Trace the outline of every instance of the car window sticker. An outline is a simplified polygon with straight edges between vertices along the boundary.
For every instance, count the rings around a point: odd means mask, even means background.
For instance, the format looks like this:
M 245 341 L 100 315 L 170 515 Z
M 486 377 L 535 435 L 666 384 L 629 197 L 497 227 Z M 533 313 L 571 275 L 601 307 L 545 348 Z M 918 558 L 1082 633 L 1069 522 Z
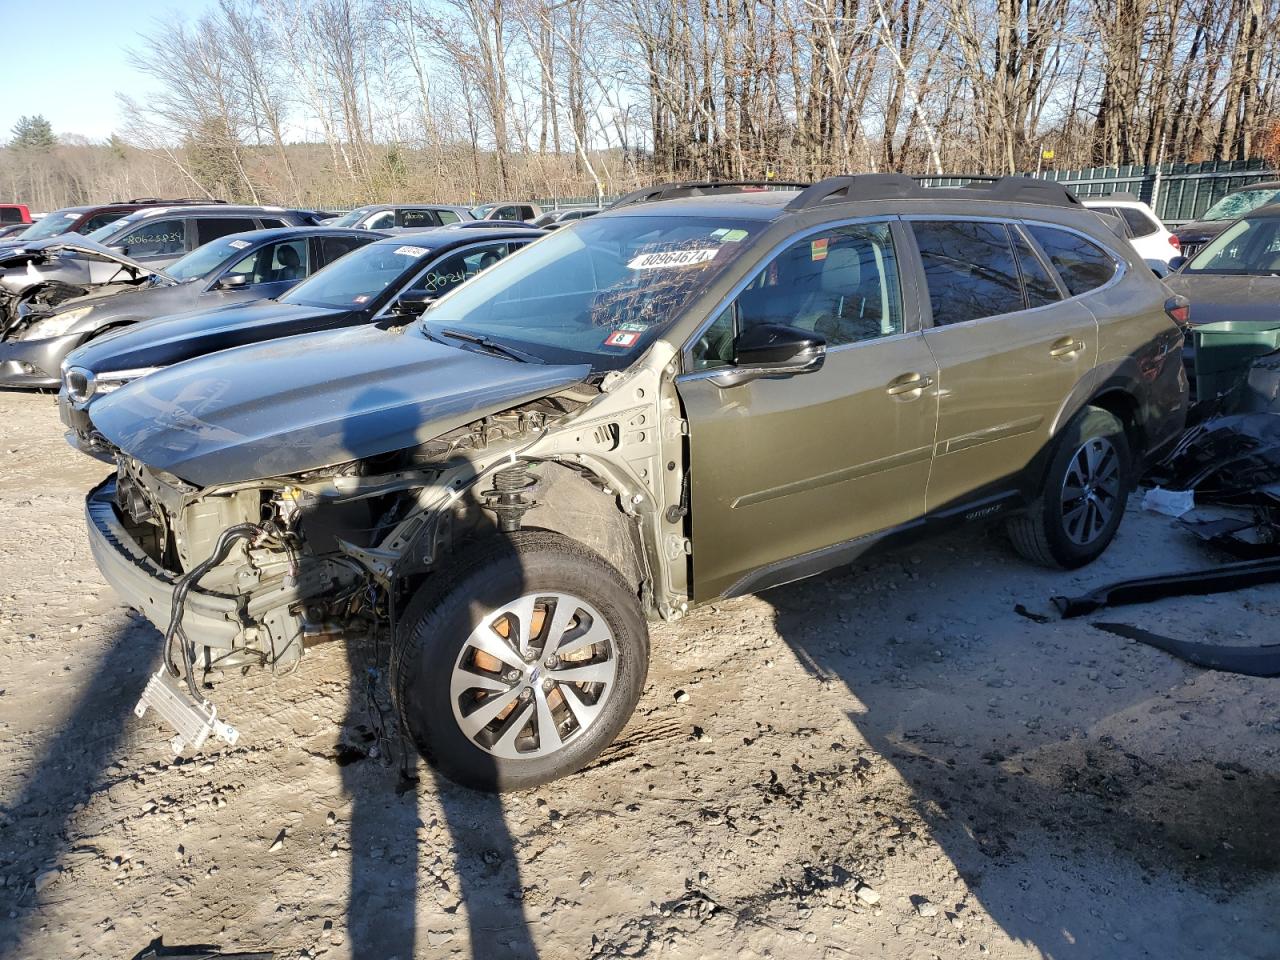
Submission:
M 405 245 L 397 248 L 393 251 L 394 254 L 403 256 L 414 257 L 422 256 L 428 253 L 430 249 L 416 246 Z
M 705 263 L 715 258 L 720 249 L 716 248 L 700 248 L 698 249 L 673 250 L 643 254 L 635 257 L 628 264 L 628 268 L 632 270 L 661 269 L 697 265 Z

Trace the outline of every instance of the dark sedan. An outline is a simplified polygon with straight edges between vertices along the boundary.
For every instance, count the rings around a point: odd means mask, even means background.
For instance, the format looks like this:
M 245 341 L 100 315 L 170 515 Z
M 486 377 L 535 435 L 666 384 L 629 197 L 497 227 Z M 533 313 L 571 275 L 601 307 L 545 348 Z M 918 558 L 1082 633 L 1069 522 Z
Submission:
M 154 268 L 143 284 L 121 293 L 98 293 L 72 298 L 44 310 L 24 309 L 19 322 L 0 341 L 0 387 L 56 387 L 60 382 L 60 364 L 71 351 L 101 335 L 146 320 L 195 310 L 214 309 L 248 301 L 280 296 L 308 276 L 352 250 L 378 239 L 382 235 L 365 231 L 295 226 L 233 234 L 203 245 L 164 269 Z
M 506 230 L 466 231 L 445 228 L 383 239 L 363 247 L 304 281 L 279 299 L 159 318 L 98 339 L 69 354 L 63 365 L 63 387 L 58 400 L 63 421 L 73 430 L 67 439 L 80 449 L 97 457 L 104 453 L 103 442 L 91 426 L 91 408 L 95 399 L 137 378 L 179 362 L 232 347 L 294 335 L 372 323 L 401 326 L 424 311 L 429 303 L 504 257 L 545 234 L 541 231 L 515 225 Z

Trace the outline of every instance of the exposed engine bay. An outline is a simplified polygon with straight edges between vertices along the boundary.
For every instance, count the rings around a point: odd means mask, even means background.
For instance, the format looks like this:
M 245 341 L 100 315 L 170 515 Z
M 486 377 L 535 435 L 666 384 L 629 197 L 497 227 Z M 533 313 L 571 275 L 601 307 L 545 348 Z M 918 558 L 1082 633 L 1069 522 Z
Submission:
M 673 474 L 657 470 L 656 431 L 627 429 L 655 422 L 649 402 L 618 417 L 591 418 L 560 442 L 575 452 L 557 457 L 555 427 L 608 400 L 596 386 L 582 385 L 474 422 L 411 449 L 292 476 L 203 489 L 154 471 L 118 451 L 113 508 L 135 544 L 173 580 L 174 602 L 165 640 L 165 661 L 173 677 L 184 677 L 197 704 L 201 679 L 222 671 L 264 667 L 283 674 L 295 669 L 308 646 L 341 636 L 353 637 L 394 626 L 397 606 L 456 549 L 492 533 L 519 529 L 522 524 L 570 532 L 608 559 L 645 593 L 653 590 L 641 538 L 657 534 L 643 519 L 657 519 L 654 500 L 634 491 L 647 480 Z M 617 466 L 590 463 L 582 451 L 595 447 L 603 454 L 622 453 L 631 445 L 639 469 L 611 484 Z M 192 630 L 190 605 L 221 600 L 225 613 L 216 629 L 206 617 L 194 621 L 207 629 Z
M 48 316 L 63 302 L 91 293 L 119 292 L 136 287 L 148 281 L 153 272 L 137 262 L 114 255 L 111 250 L 86 243 L 63 244 L 6 254 L 0 262 L 0 339 L 18 338 L 29 325 Z

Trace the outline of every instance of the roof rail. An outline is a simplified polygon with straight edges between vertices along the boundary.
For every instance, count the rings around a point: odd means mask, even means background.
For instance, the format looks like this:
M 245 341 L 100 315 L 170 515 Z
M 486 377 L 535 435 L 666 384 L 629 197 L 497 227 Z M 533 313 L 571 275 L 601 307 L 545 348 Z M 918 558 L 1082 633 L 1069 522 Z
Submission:
M 122 202 L 142 204 L 189 205 L 202 205 L 227 204 L 227 200 L 198 198 L 187 198 L 165 199 L 153 197 L 141 197 Z
M 808 187 L 807 183 L 767 180 L 745 180 L 741 181 L 690 181 L 659 184 L 633 191 L 610 204 L 606 209 L 612 209 L 644 202 L 698 196 L 722 192 L 747 192 L 753 189 L 794 189 Z
M 806 188 L 785 207 L 790 211 L 798 211 L 826 203 L 839 203 L 863 200 L 892 199 L 903 199 L 916 196 L 923 188 L 911 178 L 901 174 L 859 174 L 828 177 Z
M 841 203 L 868 200 L 901 199 L 936 199 L 941 194 L 958 199 L 978 199 L 1071 206 L 1078 206 L 1080 201 L 1060 183 L 1026 176 L 944 175 L 941 179 L 964 179 L 970 182 L 958 187 L 926 187 L 919 181 L 938 177 L 895 174 L 859 174 L 829 177 L 805 189 L 786 206 L 788 211 L 798 211 L 826 203 Z

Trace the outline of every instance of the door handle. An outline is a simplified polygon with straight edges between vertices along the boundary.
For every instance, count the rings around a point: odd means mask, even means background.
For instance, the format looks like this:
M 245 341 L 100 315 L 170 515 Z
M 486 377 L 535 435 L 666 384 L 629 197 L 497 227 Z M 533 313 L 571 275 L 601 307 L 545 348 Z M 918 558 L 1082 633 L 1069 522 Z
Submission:
M 1070 358 L 1084 350 L 1085 346 L 1084 342 L 1073 338 L 1068 337 L 1055 341 L 1050 350 L 1050 356 L 1056 358 Z
M 894 378 L 886 387 L 886 393 L 891 397 L 906 399 L 914 399 L 922 394 L 924 389 L 932 385 L 933 381 L 932 377 L 912 372 Z

